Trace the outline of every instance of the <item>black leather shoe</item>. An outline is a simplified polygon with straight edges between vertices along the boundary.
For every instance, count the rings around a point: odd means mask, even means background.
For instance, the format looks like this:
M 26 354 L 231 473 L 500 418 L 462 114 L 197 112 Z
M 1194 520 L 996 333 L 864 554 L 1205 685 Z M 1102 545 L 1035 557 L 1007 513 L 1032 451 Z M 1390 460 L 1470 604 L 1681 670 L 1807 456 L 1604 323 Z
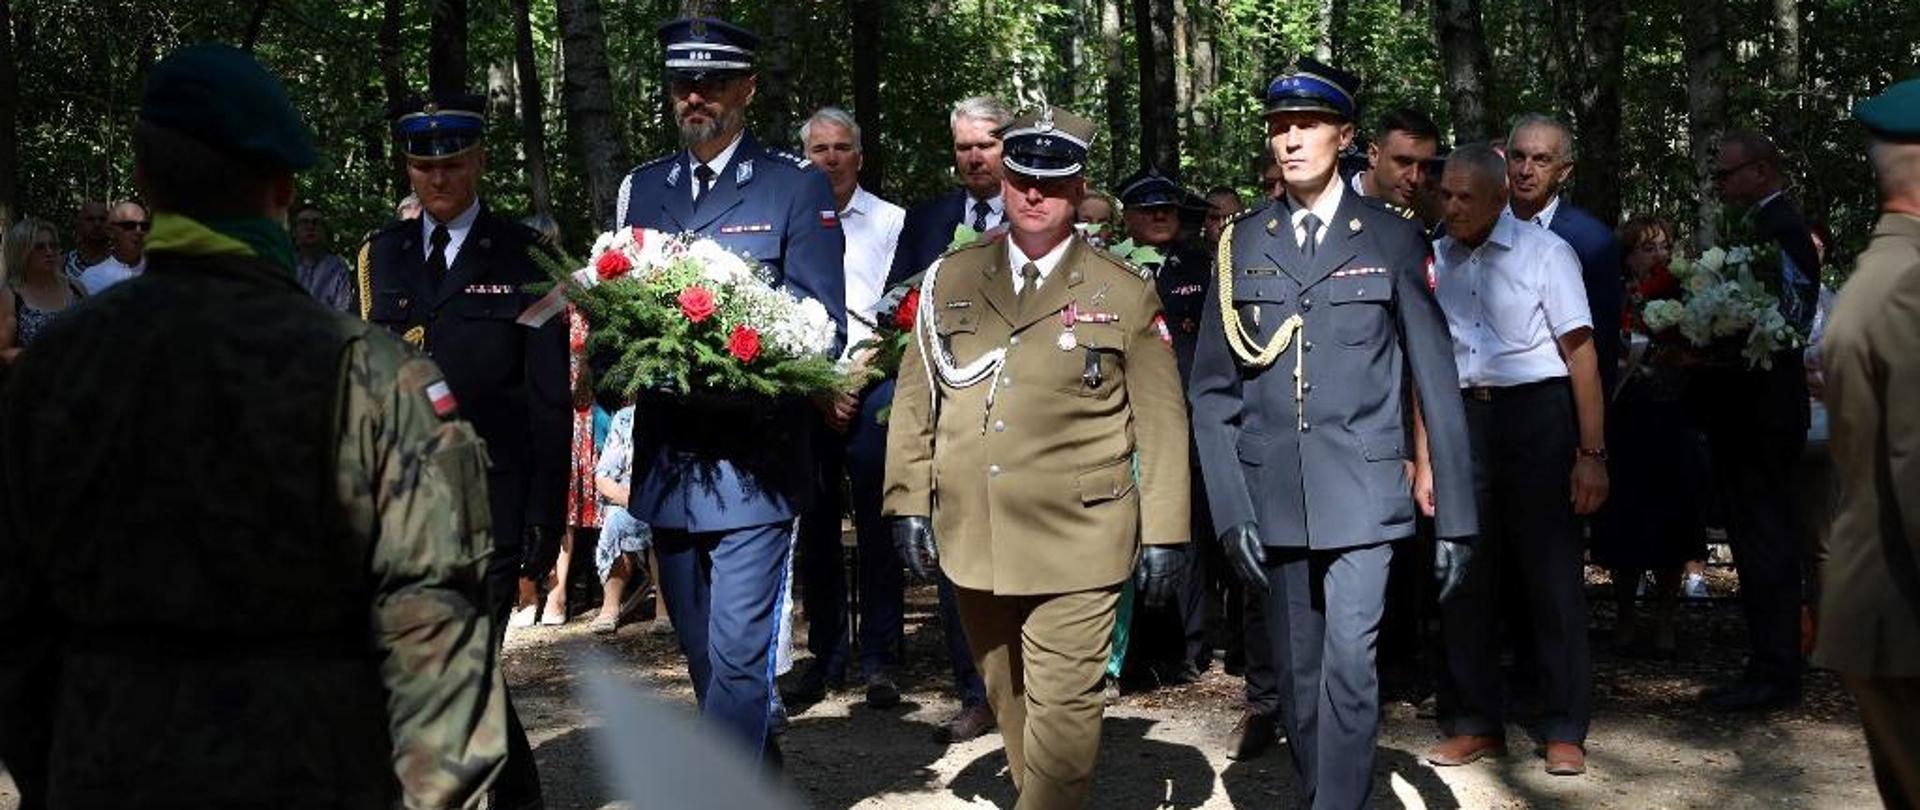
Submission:
M 866 679 L 865 701 L 867 706 L 874 709 L 887 709 L 897 706 L 900 702 L 901 697 L 899 689 L 892 679 L 886 673 L 876 673 Z
M 1801 700 L 1801 690 L 1790 686 L 1749 679 L 1703 692 L 1702 699 L 1713 709 L 1724 711 L 1760 711 L 1797 706 Z
M 1239 762 L 1256 758 L 1276 742 L 1275 722 L 1271 715 L 1247 709 L 1232 730 L 1233 742 L 1228 757 Z
M 830 679 L 821 666 L 815 665 L 810 667 L 789 684 L 780 689 L 780 696 L 785 702 L 798 706 L 812 705 L 824 699 L 829 688 L 840 686 L 839 679 Z

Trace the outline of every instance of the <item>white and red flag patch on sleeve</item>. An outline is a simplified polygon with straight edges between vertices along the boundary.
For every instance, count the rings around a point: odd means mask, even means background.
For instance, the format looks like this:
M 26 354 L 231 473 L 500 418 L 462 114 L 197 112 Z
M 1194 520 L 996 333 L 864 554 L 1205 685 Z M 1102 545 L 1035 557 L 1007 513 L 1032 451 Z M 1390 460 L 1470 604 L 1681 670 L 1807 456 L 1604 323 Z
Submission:
M 438 380 L 428 385 L 425 391 L 426 395 L 435 414 L 443 419 L 452 417 L 457 409 L 457 404 L 450 386 L 443 380 Z
M 831 210 L 819 210 L 820 222 L 823 228 L 839 228 L 839 217 L 838 212 Z

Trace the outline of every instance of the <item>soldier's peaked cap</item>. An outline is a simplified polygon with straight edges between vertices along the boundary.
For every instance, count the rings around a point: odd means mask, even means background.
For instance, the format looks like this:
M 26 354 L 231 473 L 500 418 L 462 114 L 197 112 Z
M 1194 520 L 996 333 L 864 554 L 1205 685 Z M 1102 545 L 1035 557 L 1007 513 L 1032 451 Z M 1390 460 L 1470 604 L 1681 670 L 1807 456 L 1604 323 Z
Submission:
M 1914 78 L 1892 85 L 1878 95 L 1860 102 L 1854 107 L 1853 117 L 1878 137 L 1887 141 L 1910 142 L 1920 141 L 1920 78 Z
M 759 47 L 760 38 L 748 30 L 719 19 L 703 17 L 676 18 L 658 27 L 658 36 L 664 52 L 665 67 L 676 77 L 698 80 L 710 74 L 724 74 L 750 72 L 754 69 L 755 50 Z
M 395 105 L 390 111 L 394 137 L 404 154 L 413 158 L 434 159 L 451 157 L 465 152 L 480 145 L 484 138 L 486 100 L 481 96 L 469 94 L 440 94 L 429 98 L 414 97 Z
M 1118 194 L 1123 205 L 1132 208 L 1179 205 L 1181 201 L 1182 191 L 1178 185 L 1163 175 L 1155 168 L 1150 167 L 1136 172 L 1122 180 Z
M 281 82 L 247 53 L 227 45 L 201 44 L 178 49 L 153 66 L 147 75 L 140 103 L 139 119 L 192 138 L 220 152 L 292 171 L 300 171 L 314 164 L 317 156 L 306 128 L 294 110 Z
M 1022 114 L 994 132 L 1003 143 L 1003 163 L 1008 170 L 1032 177 L 1051 178 L 1077 176 L 1083 171 L 1089 150 L 1095 135 L 1095 125 L 1089 120 L 1062 109 L 1043 107 L 1036 111 Z
M 1270 115 L 1281 111 L 1306 110 L 1332 113 L 1350 121 L 1357 119 L 1358 107 L 1357 98 L 1362 82 L 1355 76 L 1307 57 L 1299 57 L 1267 85 L 1264 99 L 1265 113 Z

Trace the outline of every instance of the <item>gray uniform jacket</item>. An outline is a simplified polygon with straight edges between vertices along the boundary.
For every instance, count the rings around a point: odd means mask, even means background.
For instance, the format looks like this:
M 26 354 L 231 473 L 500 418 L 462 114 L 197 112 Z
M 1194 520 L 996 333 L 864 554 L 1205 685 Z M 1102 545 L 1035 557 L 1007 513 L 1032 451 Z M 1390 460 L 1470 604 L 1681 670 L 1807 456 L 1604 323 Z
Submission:
M 1256 522 L 1267 545 L 1327 549 L 1349 548 L 1409 537 L 1415 532 L 1415 511 L 1404 461 L 1412 457 L 1409 382 L 1417 388 L 1428 435 L 1437 504 L 1437 535 L 1458 539 L 1478 533 L 1471 458 L 1448 327 L 1429 286 L 1430 248 L 1414 225 L 1377 203 L 1346 193 L 1312 259 L 1298 247 L 1285 201 L 1250 210 L 1230 224 L 1231 299 L 1240 325 L 1260 347 L 1271 343 L 1296 313 L 1303 323 L 1283 353 L 1264 369 L 1243 363 L 1227 343 L 1219 289 L 1207 296 L 1188 395 L 1208 498 L 1216 527 Z

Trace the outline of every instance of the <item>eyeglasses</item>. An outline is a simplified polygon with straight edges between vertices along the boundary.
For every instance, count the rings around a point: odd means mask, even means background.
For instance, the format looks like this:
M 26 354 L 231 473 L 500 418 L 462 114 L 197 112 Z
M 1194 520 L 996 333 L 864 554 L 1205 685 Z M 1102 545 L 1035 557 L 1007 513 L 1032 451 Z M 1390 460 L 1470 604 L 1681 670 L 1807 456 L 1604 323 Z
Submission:
M 151 226 L 149 222 L 142 220 L 129 220 L 127 221 L 113 221 L 109 223 L 113 226 L 125 230 L 134 230 L 145 231 L 149 230 Z
M 52 241 L 37 241 L 33 243 L 33 250 L 54 250 L 56 246 Z
M 1742 170 L 1754 165 L 1759 162 L 1759 158 L 1747 160 L 1730 167 L 1722 169 L 1713 169 L 1710 174 L 1713 180 L 1718 181 L 1723 181 Z

